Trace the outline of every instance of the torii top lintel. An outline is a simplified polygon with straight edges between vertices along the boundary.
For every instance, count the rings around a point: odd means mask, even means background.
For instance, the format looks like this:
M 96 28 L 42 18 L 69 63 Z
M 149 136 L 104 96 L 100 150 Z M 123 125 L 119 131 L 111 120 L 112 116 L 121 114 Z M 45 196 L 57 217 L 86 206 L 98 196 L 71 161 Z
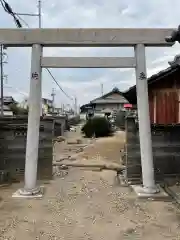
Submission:
M 8 47 L 28 47 L 34 44 L 40 44 L 46 47 L 75 47 L 73 46 L 82 47 L 114 47 L 121 46 L 129 47 L 134 46 L 137 44 L 144 44 L 145 46 L 154 47 L 172 46 L 174 44 L 166 41 L 165 38 L 170 35 L 174 29 L 168 28 L 129 28 L 112 29 L 90 28 L 86 29 L 80 28 L 71 28 L 67 29 L 63 28 L 59 29 L 45 29 L 0 29 L 0 43 Z

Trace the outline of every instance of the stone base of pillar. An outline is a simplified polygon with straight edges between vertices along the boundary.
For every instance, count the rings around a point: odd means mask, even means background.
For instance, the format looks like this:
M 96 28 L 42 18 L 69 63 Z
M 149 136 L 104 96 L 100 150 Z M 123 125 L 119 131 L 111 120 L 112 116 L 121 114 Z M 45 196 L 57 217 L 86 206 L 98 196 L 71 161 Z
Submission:
M 169 201 L 171 199 L 169 195 L 158 185 L 157 184 L 155 189 L 149 189 L 145 188 L 141 185 L 131 185 L 131 186 L 136 194 L 137 194 L 138 198 L 142 198 L 152 200 L 161 200 L 165 201 L 163 200 L 167 200 Z
M 14 193 L 13 193 L 12 197 L 15 198 L 27 198 L 25 199 L 29 198 L 33 199 L 34 197 L 34 199 L 37 198 L 42 198 L 43 196 L 44 191 L 44 187 L 42 186 L 38 187 L 34 189 L 30 190 L 23 189 L 25 188 L 19 189 Z
M 118 173 L 117 178 L 121 187 L 129 187 L 129 185 L 126 179 L 125 180 L 125 176 L 123 174 L 119 174 Z

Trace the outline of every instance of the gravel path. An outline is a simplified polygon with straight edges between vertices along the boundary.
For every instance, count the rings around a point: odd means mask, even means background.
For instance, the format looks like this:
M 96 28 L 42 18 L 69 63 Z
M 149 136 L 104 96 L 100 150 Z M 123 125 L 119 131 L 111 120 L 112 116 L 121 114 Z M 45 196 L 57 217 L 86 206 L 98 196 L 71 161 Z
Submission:
M 115 180 L 115 173 L 110 171 L 96 172 L 86 171 L 79 169 L 72 169 L 68 172 L 63 172 L 61 177 L 55 179 L 48 185 L 46 185 L 46 193 L 42 200 L 21 200 L 13 199 L 9 196 L 13 190 L 5 190 L 5 199 L 1 204 L 0 227 L 0 239 L 35 240 L 35 239 L 72 240 L 97 240 L 101 239 L 106 240 L 141 239 L 149 240 L 154 238 L 159 240 L 168 239 L 176 240 L 180 235 L 179 218 L 179 214 L 175 207 L 172 203 L 164 202 L 139 201 L 130 188 L 124 188 L 119 186 Z
M 90 171 L 85 171 L 84 169 L 70 168 L 72 169 L 62 171 L 49 183 L 45 185 L 46 191 L 42 200 L 20 200 L 11 198 L 12 193 L 23 185 L 21 184 L 15 184 L 9 188 L 1 190 L 2 199 L 0 202 L 0 239 L 19 240 L 77 240 L 137 240 L 135 239 L 150 240 L 155 239 L 162 240 L 166 239 L 171 240 L 176 240 L 180 239 L 180 213 L 171 202 L 155 202 L 138 200 L 133 191 L 129 188 L 120 186 L 118 183 L 115 172 L 111 171 L 104 171 L 100 172 Z

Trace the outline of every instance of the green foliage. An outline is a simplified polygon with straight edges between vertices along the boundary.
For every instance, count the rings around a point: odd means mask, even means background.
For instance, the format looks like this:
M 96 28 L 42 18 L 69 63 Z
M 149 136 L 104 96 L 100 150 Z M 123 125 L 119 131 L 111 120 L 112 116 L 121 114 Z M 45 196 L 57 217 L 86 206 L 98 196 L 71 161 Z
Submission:
M 17 104 L 10 104 L 9 106 L 11 111 L 12 111 L 14 115 L 28 115 L 28 109 L 25 109 L 17 106 Z
M 94 134 L 94 132 L 93 125 L 91 117 L 90 119 L 88 119 L 84 126 L 83 126 L 81 130 L 85 135 L 85 136 L 89 138 L 93 136 Z
M 104 117 L 94 117 L 90 119 L 89 119 L 81 129 L 85 136 L 91 138 L 89 137 L 95 136 L 96 138 L 101 137 L 109 136 L 112 132 L 111 125 L 108 120 Z

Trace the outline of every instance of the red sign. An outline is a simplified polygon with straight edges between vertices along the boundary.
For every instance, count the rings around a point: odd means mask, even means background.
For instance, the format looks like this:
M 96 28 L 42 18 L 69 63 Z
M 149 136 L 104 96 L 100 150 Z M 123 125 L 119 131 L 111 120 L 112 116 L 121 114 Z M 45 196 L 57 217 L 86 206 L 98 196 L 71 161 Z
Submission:
M 132 104 L 124 104 L 124 108 L 132 108 Z

